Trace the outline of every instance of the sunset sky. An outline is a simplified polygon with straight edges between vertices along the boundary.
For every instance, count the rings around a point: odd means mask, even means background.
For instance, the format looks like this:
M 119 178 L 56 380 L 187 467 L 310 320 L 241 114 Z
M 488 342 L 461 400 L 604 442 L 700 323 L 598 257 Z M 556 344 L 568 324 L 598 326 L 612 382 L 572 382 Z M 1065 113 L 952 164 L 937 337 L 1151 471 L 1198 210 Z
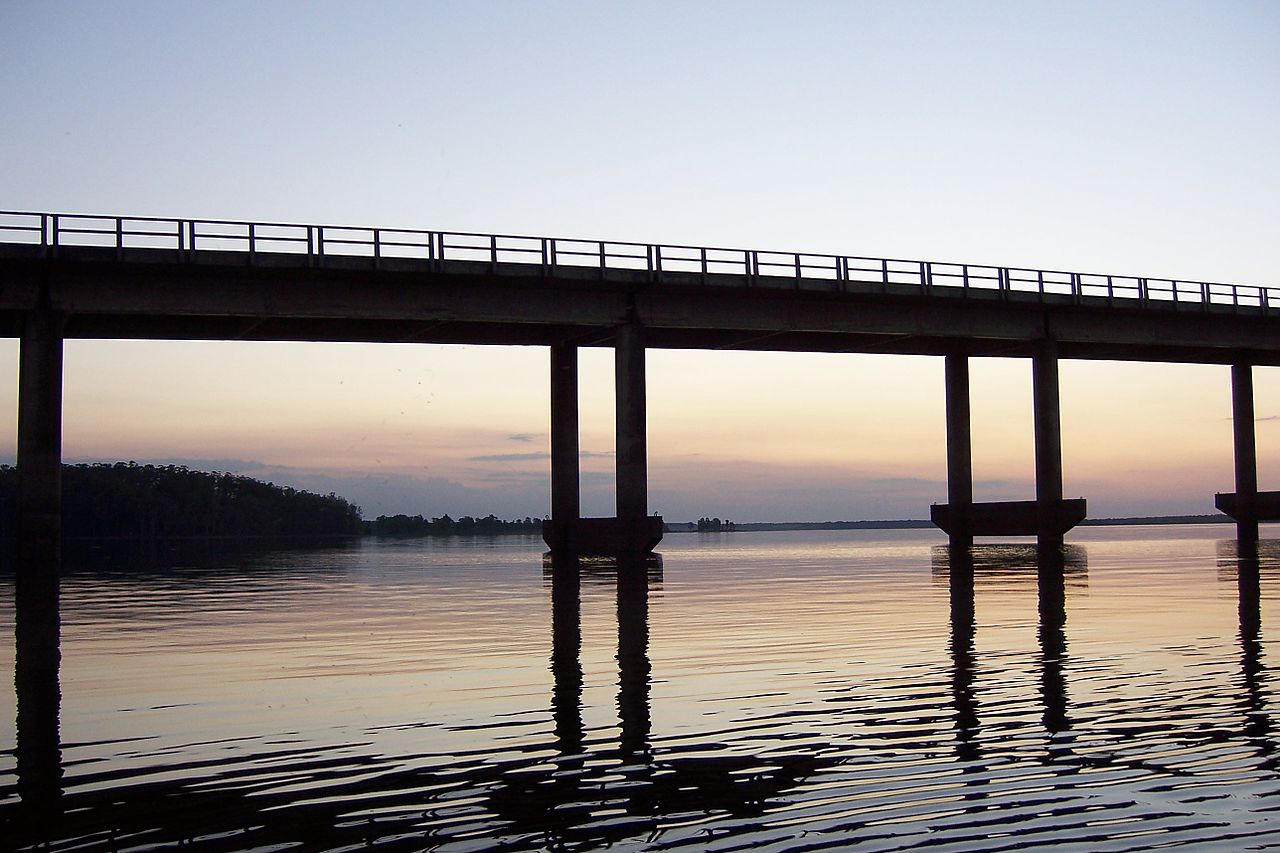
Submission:
M 1267 2 L 945 3 L 105 3 L 0 3 L 0 209 L 435 228 L 922 258 L 1276 285 L 1280 261 L 1280 6 Z M 134 459 L 231 470 L 350 498 L 367 513 L 542 515 L 548 510 L 548 355 L 545 349 L 396 345 L 69 341 L 66 348 L 65 457 L 74 461 Z M 946 495 L 941 360 L 885 356 L 649 351 L 650 509 L 676 521 L 711 515 L 747 520 L 921 518 Z M 1092 516 L 1211 512 L 1213 492 L 1232 489 L 1230 387 L 1227 367 L 1065 362 L 1061 366 L 1066 493 L 1089 498 Z M 1025 361 L 982 359 L 972 364 L 976 498 L 1032 497 L 1030 366 Z M 612 513 L 612 353 L 590 349 L 582 354 L 584 511 Z M 1260 486 L 1280 489 L 1280 370 L 1256 369 Z M 13 460 L 17 343 L 0 341 L 1 459 Z

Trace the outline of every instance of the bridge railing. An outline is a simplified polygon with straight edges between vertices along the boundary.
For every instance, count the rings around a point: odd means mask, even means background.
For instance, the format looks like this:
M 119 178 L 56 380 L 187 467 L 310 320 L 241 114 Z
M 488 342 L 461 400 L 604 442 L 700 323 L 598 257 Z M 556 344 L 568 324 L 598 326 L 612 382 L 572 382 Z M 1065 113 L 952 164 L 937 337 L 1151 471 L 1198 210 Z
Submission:
M 653 281 L 696 281 L 733 286 L 789 286 L 802 289 L 877 290 L 888 293 L 976 295 L 1133 304 L 1242 308 L 1268 313 L 1280 308 L 1280 287 L 1162 278 L 1153 278 L 918 260 L 462 232 L 218 220 L 104 216 L 0 211 L 0 242 L 43 246 L 51 253 L 64 246 L 90 246 L 117 249 L 168 249 L 185 258 L 192 253 L 215 250 L 244 254 L 251 265 L 259 255 L 295 254 L 310 258 L 343 257 L 479 262 L 495 272 L 536 270 L 549 275 L 563 268 L 588 268 L 603 275 L 614 270 L 644 271 Z

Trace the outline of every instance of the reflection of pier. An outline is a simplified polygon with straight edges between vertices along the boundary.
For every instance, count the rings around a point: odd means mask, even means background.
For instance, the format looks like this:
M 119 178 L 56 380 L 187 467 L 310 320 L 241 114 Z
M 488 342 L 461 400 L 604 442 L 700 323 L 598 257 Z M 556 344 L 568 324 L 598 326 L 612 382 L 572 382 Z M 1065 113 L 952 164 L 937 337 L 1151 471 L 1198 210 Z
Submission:
M 1066 626 L 1066 591 L 1069 586 L 1082 587 L 1087 584 L 1087 553 L 1079 546 L 989 545 L 977 547 L 937 546 L 932 551 L 934 577 L 949 584 L 951 622 L 952 694 L 954 704 L 957 757 L 970 762 L 981 758 L 976 739 L 981 726 L 975 698 L 975 640 L 976 626 L 975 588 L 981 580 L 1033 584 L 1037 585 L 1040 686 L 1043 726 L 1053 736 L 1070 728 L 1065 670 L 1067 654 Z

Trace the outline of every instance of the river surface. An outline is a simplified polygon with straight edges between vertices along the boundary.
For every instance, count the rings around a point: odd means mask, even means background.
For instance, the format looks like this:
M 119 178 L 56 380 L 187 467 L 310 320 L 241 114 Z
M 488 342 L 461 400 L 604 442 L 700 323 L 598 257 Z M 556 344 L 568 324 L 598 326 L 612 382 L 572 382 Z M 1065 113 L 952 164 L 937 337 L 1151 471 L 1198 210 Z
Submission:
M 1280 760 L 1273 625 L 1280 621 L 1280 540 L 1240 556 L 1230 526 L 1080 528 L 1056 558 L 1025 544 L 986 545 L 954 559 L 933 530 L 668 534 L 658 568 L 593 564 L 552 571 L 536 539 L 364 541 L 341 548 L 240 557 L 220 566 L 122 574 L 70 564 L 62 585 L 61 706 L 42 711 L 59 727 L 60 743 L 22 758 L 12 678 L 0 687 L 0 845 L 48 844 L 53 849 L 150 849 L 186 844 L 202 849 L 587 850 L 1015 850 L 1261 849 L 1280 846 Z M 14 672 L 12 576 L 0 578 L 0 668 Z

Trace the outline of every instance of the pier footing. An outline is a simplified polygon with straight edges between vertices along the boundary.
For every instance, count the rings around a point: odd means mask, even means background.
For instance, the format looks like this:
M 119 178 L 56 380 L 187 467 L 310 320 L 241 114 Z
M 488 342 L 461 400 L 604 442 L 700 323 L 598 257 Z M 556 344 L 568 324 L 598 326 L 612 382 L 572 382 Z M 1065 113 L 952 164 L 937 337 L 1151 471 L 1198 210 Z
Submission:
M 1036 501 L 983 502 L 971 504 L 968 508 L 968 523 L 952 510 L 951 504 L 935 504 L 931 506 L 930 516 L 933 523 L 949 534 L 965 534 L 983 536 L 1008 536 L 1037 535 L 1046 530 L 1061 536 L 1085 519 L 1087 512 L 1086 499 L 1057 500 L 1056 505 L 1047 507 L 1047 518 L 1042 516 L 1041 504 Z
M 585 518 L 573 520 L 548 519 L 543 521 L 543 539 L 553 553 L 586 556 L 615 556 L 627 554 L 646 554 L 652 552 L 661 540 L 664 532 L 664 522 L 660 516 L 647 516 L 632 520 L 615 518 Z
M 1280 521 L 1280 491 L 1260 491 L 1252 494 L 1253 509 L 1252 513 L 1245 509 L 1237 493 L 1233 492 L 1215 494 L 1215 508 L 1238 522 L 1251 523 Z

